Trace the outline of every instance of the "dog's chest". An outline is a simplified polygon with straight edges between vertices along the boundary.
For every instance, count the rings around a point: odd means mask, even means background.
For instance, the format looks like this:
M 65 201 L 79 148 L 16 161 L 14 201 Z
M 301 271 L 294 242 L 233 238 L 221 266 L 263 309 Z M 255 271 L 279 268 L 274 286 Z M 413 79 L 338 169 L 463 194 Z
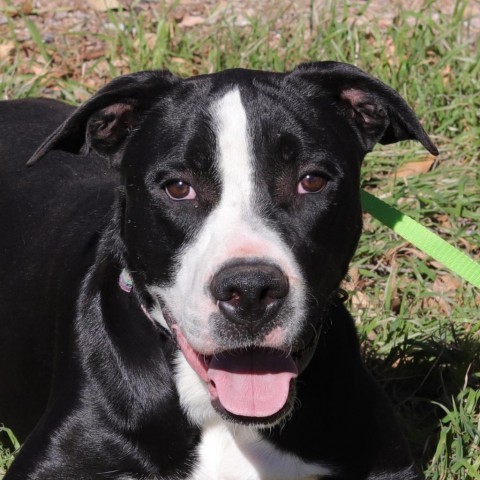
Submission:
M 253 430 L 240 426 L 228 428 L 221 420 L 208 425 L 204 430 L 198 449 L 197 461 L 192 473 L 188 480 L 308 480 L 317 480 L 331 472 L 323 465 L 307 463 L 294 455 L 280 451 L 267 441 L 261 438 L 259 434 Z

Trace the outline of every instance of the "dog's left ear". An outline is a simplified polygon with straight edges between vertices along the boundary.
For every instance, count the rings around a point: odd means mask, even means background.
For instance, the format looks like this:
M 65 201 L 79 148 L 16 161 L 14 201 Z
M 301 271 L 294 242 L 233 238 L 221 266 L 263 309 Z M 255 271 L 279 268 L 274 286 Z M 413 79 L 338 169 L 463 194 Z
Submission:
M 91 150 L 108 159 L 111 165 L 119 165 L 126 144 L 131 132 L 140 122 L 144 114 L 160 96 L 165 94 L 174 84 L 181 82 L 179 78 L 167 71 L 145 71 L 116 78 L 100 90 L 89 100 L 81 106 L 42 143 L 27 162 L 29 166 L 35 163 L 51 150 L 62 150 L 77 154 L 86 154 Z
M 328 61 L 303 64 L 289 74 L 287 78 L 294 81 L 300 81 L 304 84 L 300 86 L 307 96 L 312 98 L 330 96 L 355 131 L 365 152 L 371 151 L 376 143 L 388 144 L 407 139 L 418 140 L 432 155 L 437 155 L 438 151 L 420 124 L 415 114 L 404 100 L 396 91 L 352 65 Z

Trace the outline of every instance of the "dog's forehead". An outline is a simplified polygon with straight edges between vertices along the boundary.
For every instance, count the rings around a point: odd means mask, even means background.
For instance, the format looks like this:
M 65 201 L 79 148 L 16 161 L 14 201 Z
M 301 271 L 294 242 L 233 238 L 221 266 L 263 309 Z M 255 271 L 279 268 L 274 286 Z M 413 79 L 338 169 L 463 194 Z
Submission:
M 222 117 L 234 118 L 236 113 L 246 116 L 246 128 L 254 149 L 275 146 L 276 141 L 282 137 L 296 138 L 300 143 L 322 145 L 332 151 L 338 150 L 344 143 L 338 138 L 333 139 L 338 131 L 349 134 L 350 130 L 331 96 L 326 93 L 316 93 L 313 98 L 309 93 L 309 86 L 297 79 L 290 81 L 289 74 L 241 69 L 234 69 L 212 74 L 189 78 L 184 86 L 192 86 L 189 95 L 185 96 L 188 107 L 182 107 L 182 111 L 189 111 L 188 120 L 200 128 L 204 128 L 206 124 L 195 120 L 202 116 L 214 132 L 218 133 L 218 123 Z M 237 101 L 233 102 L 232 92 L 237 92 Z
M 264 121 L 282 114 L 287 115 L 291 113 L 291 96 L 294 90 L 298 95 L 297 102 L 302 99 L 301 91 L 286 82 L 286 74 L 273 72 L 258 71 L 242 69 L 234 69 L 212 74 L 193 77 L 187 79 L 180 83 L 173 96 L 167 100 L 170 109 L 177 111 L 177 117 L 183 117 L 182 121 L 194 122 L 201 127 L 206 125 L 196 121 L 200 118 L 211 122 L 216 121 L 222 99 L 229 96 L 232 91 L 238 91 L 241 101 L 241 105 L 245 110 L 250 125 L 261 117 Z M 305 109 L 308 102 L 301 102 L 297 107 Z
M 232 153 L 236 148 L 230 142 L 235 141 L 239 150 L 234 157 L 240 159 L 240 151 L 251 156 L 256 167 L 274 162 L 277 166 L 282 157 L 277 154 L 285 140 L 290 140 L 304 152 L 309 149 L 324 150 L 331 156 L 342 147 L 343 143 L 332 141 L 340 125 L 331 118 L 337 115 L 332 106 L 321 107 L 322 115 L 318 116 L 318 96 L 315 104 L 304 95 L 297 84 L 291 85 L 286 79 L 286 74 L 236 69 L 216 74 L 194 77 L 180 82 L 171 94 L 161 98 L 151 111 L 148 119 L 138 131 L 134 145 L 135 158 L 131 157 L 133 165 L 157 168 L 160 164 L 167 166 L 179 164 L 194 171 L 204 171 L 217 166 L 221 148 L 230 147 Z M 237 143 L 248 142 L 248 147 Z

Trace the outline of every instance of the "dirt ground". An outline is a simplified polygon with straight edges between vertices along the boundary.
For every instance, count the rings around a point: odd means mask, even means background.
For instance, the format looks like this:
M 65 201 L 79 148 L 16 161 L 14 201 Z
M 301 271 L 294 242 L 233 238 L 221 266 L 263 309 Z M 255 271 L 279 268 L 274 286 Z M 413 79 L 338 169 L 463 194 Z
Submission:
M 142 0 L 1 0 L 0 5 L 0 27 L 7 24 L 7 16 L 14 17 L 21 14 L 32 15 L 46 41 L 54 41 L 55 36 L 77 31 L 98 32 L 108 27 L 107 10 L 114 10 L 120 6 L 127 7 L 134 6 L 138 11 L 157 12 L 167 11 L 169 15 L 184 28 L 190 28 L 204 24 L 212 25 L 219 16 L 226 13 L 236 18 L 236 22 L 239 26 L 248 24 L 249 18 L 257 16 L 278 17 L 280 22 L 300 21 L 312 15 L 314 19 L 317 13 L 327 4 L 332 3 L 327 0 L 238 0 L 234 2 L 223 0 Z M 428 8 L 435 16 L 435 11 L 450 14 L 455 10 L 456 0 L 437 0 L 429 3 L 429 7 L 424 7 L 426 0 L 359 0 L 348 2 L 349 17 L 354 21 L 360 23 L 376 22 L 382 26 L 389 26 L 401 10 L 407 8 L 412 11 L 418 11 L 423 8 Z M 473 36 L 480 31 L 480 0 L 469 0 L 464 17 L 469 20 Z M 27 39 L 29 32 L 19 26 L 15 31 L 19 38 Z
M 165 15 L 181 29 L 199 29 L 206 32 L 214 27 L 219 18 L 227 18 L 239 27 L 248 26 L 253 18 L 271 18 L 278 28 L 302 22 L 313 26 L 320 21 L 326 6 L 332 4 L 332 0 L 238 0 L 234 2 L 223 0 L 55 0 L 0 0 L 0 73 L 7 66 L 16 64 L 15 73 L 51 77 L 52 89 L 57 79 L 74 79 L 91 89 L 105 82 L 111 74 L 105 65 L 102 70 L 92 68 L 96 60 L 105 55 L 107 47 L 98 34 L 107 36 L 113 34 L 115 28 L 109 16 L 109 10 L 116 10 L 120 7 L 133 7 L 134 11 L 145 15 L 146 20 Z M 353 1 L 348 4 L 348 21 L 360 24 L 371 24 L 379 28 L 387 28 L 393 23 L 401 10 L 407 8 L 413 11 L 423 8 L 428 9 L 434 19 L 440 13 L 454 13 L 456 0 L 437 0 L 426 4 L 426 0 L 372 0 L 368 1 Z M 480 30 L 480 0 L 469 0 L 464 16 L 466 30 L 474 49 Z M 27 28 L 26 20 L 32 22 L 38 31 L 38 39 L 33 38 L 32 31 Z M 52 50 L 53 60 L 44 56 L 38 46 L 41 42 L 47 51 Z M 339 16 L 343 7 L 338 7 Z M 20 61 L 18 56 L 19 48 L 21 52 Z

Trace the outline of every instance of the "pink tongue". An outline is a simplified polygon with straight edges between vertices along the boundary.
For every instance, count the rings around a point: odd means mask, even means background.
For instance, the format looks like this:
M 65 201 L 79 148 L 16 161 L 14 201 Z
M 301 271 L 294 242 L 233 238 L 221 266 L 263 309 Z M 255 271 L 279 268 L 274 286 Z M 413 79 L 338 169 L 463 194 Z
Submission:
M 268 417 L 280 411 L 287 402 L 291 379 L 297 376 L 298 372 L 295 363 L 290 355 L 265 349 L 252 349 L 254 350 L 239 351 L 217 355 L 212 358 L 208 370 L 209 387 L 210 393 L 215 400 L 216 396 L 223 407 L 232 414 L 249 417 Z

